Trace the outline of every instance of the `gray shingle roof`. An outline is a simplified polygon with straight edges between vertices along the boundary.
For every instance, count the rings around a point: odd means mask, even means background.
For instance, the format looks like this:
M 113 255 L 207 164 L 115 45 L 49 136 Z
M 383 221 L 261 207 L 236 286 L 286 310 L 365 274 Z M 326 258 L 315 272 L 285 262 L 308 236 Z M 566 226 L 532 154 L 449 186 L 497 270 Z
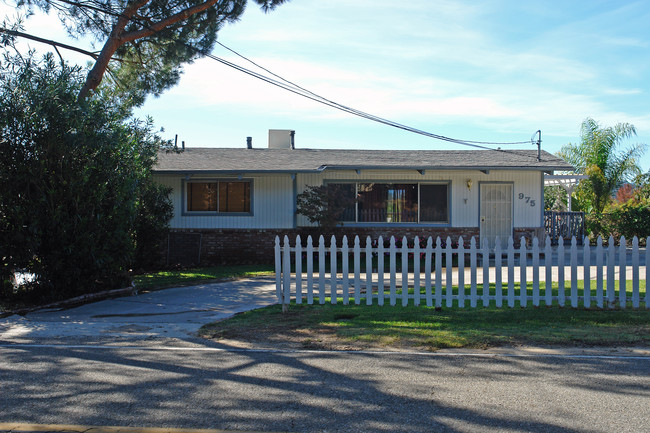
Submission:
M 426 170 L 463 169 L 487 170 L 494 169 L 551 171 L 556 170 L 570 170 L 574 168 L 558 157 L 543 151 L 541 155 L 541 161 L 537 161 L 537 150 L 344 150 L 322 149 L 274 149 L 260 148 L 256 149 L 236 148 L 190 148 L 181 153 L 169 153 L 161 152 L 155 169 L 156 173 L 230 173 L 317 172 L 329 169 L 422 169 Z

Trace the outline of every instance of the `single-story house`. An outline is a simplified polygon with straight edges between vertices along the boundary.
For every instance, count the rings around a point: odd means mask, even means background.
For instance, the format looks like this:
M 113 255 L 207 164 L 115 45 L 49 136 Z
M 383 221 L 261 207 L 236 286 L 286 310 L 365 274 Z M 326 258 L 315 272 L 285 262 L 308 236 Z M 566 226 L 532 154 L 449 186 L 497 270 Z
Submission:
M 306 218 L 296 213 L 296 197 L 310 185 L 337 184 L 354 199 L 334 234 L 360 235 L 361 239 L 396 236 L 451 237 L 456 241 L 460 235 L 468 242 L 471 236 L 488 240 L 492 245 L 498 236 L 502 243 L 510 236 L 530 238 L 543 233 L 544 204 L 543 199 L 544 174 L 574 168 L 558 157 L 535 148 L 528 150 L 344 150 L 294 148 L 293 130 L 270 130 L 268 148 L 253 148 L 250 142 L 241 148 L 187 148 L 180 152 L 161 152 L 154 173 L 157 182 L 172 188 L 174 210 L 167 250 L 168 263 L 272 262 L 275 236 L 321 234 Z

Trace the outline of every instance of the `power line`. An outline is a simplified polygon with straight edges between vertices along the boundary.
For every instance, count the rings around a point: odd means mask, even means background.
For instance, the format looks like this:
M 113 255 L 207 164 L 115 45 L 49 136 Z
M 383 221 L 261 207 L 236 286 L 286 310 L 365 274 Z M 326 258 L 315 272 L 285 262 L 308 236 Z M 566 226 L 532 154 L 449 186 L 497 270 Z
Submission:
M 201 51 L 187 43 L 182 44 L 188 48 L 192 49 L 201 55 L 216 61 L 241 72 L 298 95 L 350 114 L 389 126 L 439 140 L 482 149 L 512 153 L 516 152 L 488 147 L 488 145 L 505 145 L 536 144 L 531 137 L 531 141 L 505 142 L 476 141 L 457 139 L 429 132 L 361 111 L 326 98 L 294 83 L 271 71 L 220 42 L 216 41 L 220 46 L 276 78 L 277 80 L 253 71 L 212 54 Z M 72 0 L 49 0 L 58 1 L 82 8 L 86 8 L 117 17 L 125 17 L 120 13 L 105 10 Z M 131 17 L 126 17 L 130 21 L 137 22 L 147 29 L 149 25 Z M 541 136 L 537 143 L 541 144 Z
M 470 146 L 475 145 L 507 145 L 530 144 L 534 141 L 504 142 L 472 141 L 452 138 L 428 132 L 373 115 L 338 103 L 328 99 L 300 86 L 293 82 L 288 80 L 264 67 L 220 42 L 217 40 L 217 44 L 241 58 L 277 78 L 283 82 L 288 84 L 291 88 L 281 84 L 276 81 L 257 73 L 213 55 L 201 53 L 212 59 L 262 80 L 301 95 L 346 112 L 384 124 L 422 135 L 441 140 Z M 498 150 L 481 146 L 474 146 L 481 148 L 493 150 Z

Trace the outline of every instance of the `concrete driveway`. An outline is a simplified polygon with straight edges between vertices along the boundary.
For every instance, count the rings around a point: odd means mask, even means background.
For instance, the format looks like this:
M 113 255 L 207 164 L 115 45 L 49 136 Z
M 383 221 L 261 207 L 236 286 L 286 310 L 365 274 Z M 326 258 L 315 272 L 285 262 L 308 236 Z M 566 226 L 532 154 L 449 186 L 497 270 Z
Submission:
M 71 340 L 83 338 L 87 342 L 89 337 L 101 341 L 108 339 L 115 341 L 166 337 L 183 339 L 193 337 L 202 325 L 231 316 L 236 313 L 270 305 L 276 302 L 274 277 L 264 277 L 234 281 L 168 289 L 131 296 L 101 301 L 69 309 L 43 310 L 36 311 L 23 316 L 14 315 L 0 320 L 0 340 L 21 343 L 31 342 L 43 339 Z

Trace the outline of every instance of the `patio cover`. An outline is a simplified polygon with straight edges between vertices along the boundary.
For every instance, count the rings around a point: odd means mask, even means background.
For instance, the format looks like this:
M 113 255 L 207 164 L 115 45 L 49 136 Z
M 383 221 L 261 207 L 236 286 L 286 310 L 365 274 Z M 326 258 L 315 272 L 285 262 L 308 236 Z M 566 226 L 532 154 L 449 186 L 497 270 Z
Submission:
M 568 198 L 568 210 L 571 211 L 572 209 L 572 194 L 578 184 L 580 180 L 589 178 L 587 175 L 566 174 L 564 175 L 552 175 L 544 174 L 544 186 L 560 186 L 567 192 Z

